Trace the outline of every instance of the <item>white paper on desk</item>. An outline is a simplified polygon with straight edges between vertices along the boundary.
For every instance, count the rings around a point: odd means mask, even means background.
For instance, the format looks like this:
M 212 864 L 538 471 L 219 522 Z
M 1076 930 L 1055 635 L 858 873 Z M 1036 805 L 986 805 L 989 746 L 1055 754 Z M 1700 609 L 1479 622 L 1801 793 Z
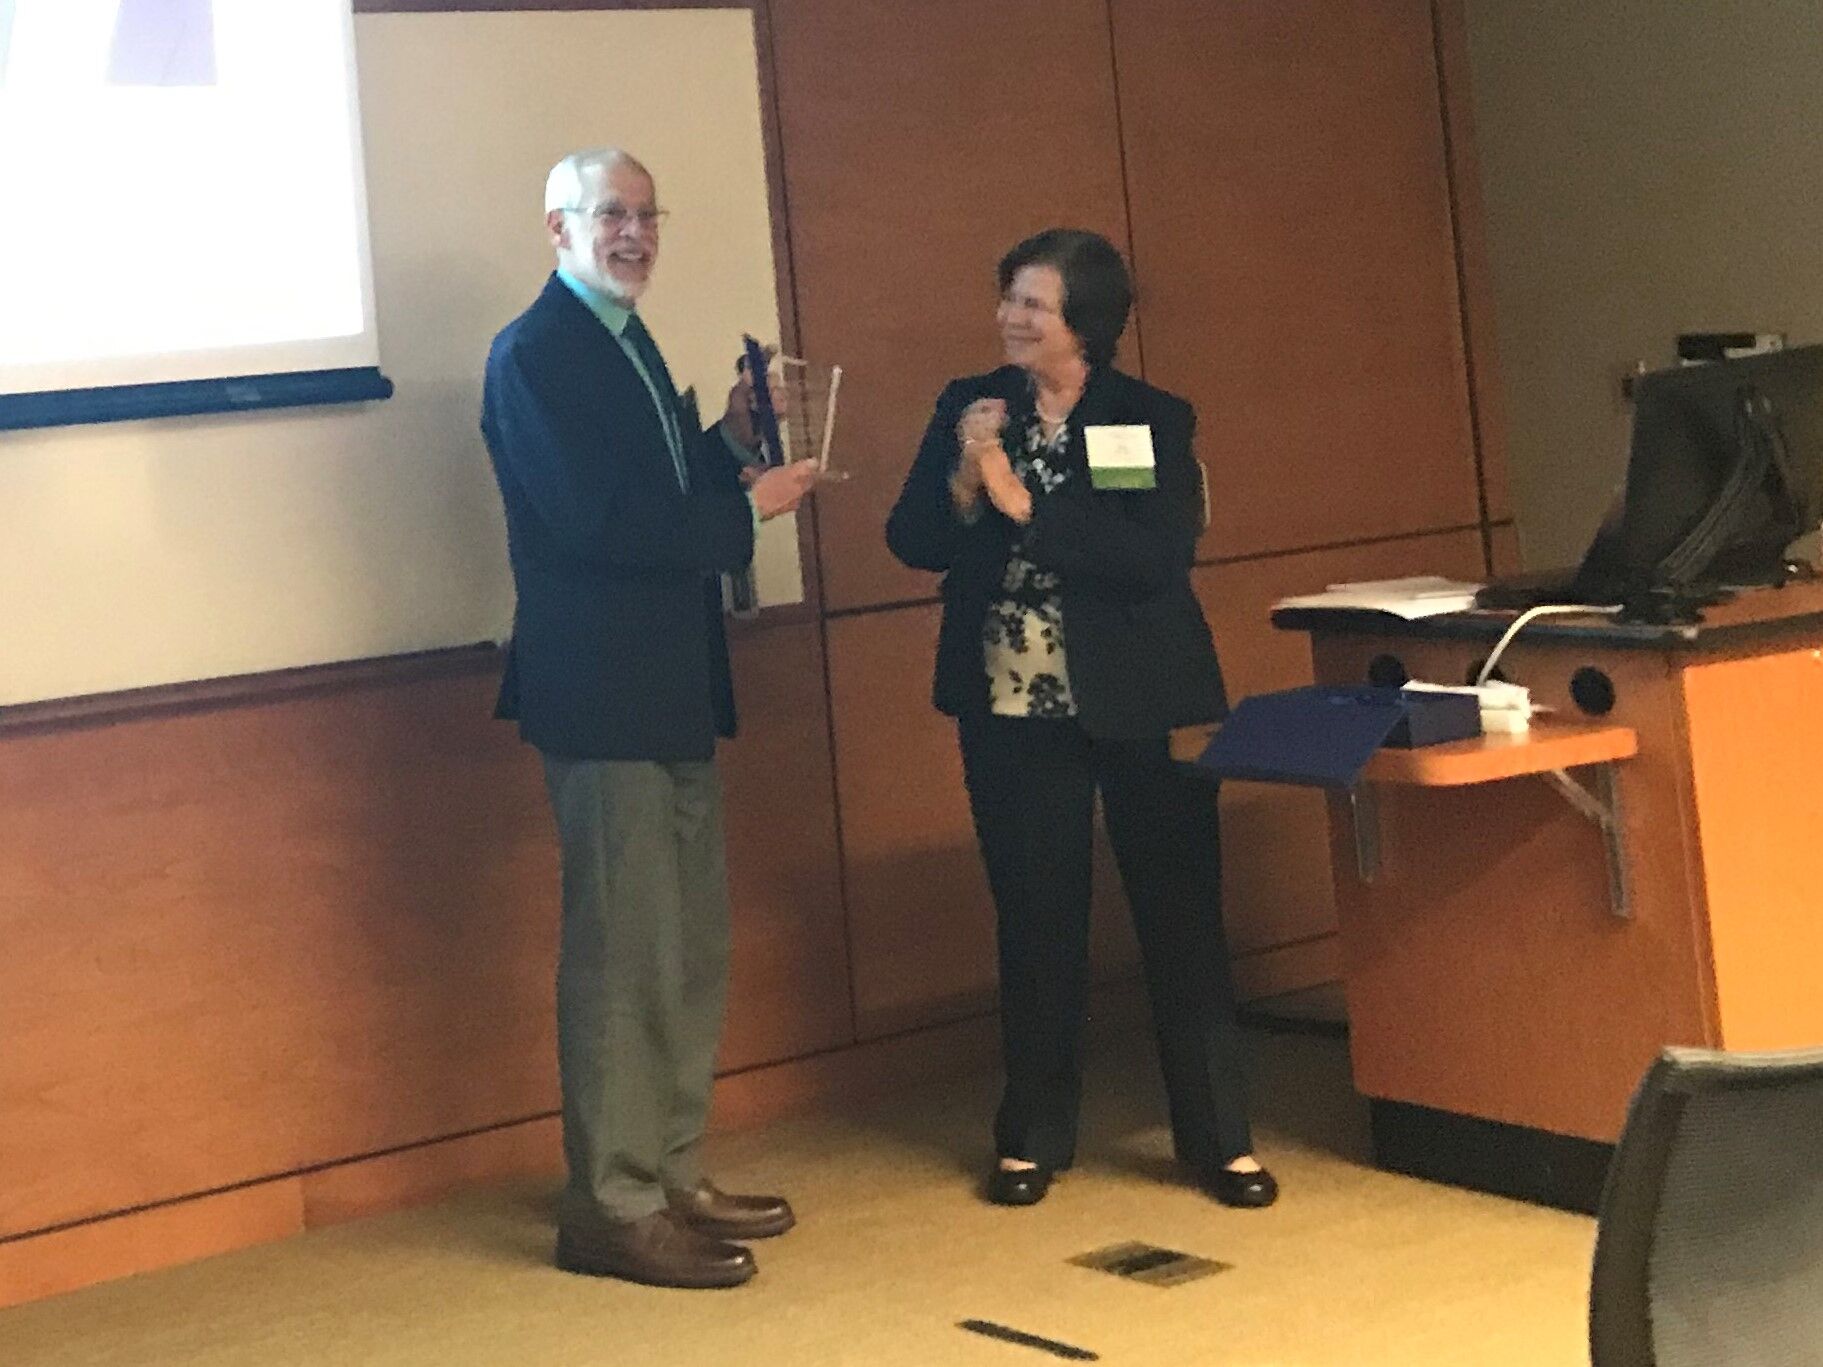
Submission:
M 1331 585 L 1324 592 L 1287 598 L 1274 604 L 1274 608 L 1306 608 L 1381 611 L 1407 619 L 1416 619 L 1466 610 L 1473 607 L 1475 595 L 1481 585 L 1432 575 Z

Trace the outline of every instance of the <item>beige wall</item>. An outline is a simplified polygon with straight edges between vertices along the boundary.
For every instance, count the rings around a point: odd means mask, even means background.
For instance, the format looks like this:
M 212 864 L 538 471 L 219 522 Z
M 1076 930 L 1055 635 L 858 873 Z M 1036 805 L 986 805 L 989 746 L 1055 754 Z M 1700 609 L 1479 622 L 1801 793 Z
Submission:
M 1480 150 L 1496 295 L 1497 329 L 1511 421 L 1509 463 L 1526 563 L 1535 568 L 1570 562 L 1581 553 L 1623 469 L 1628 422 L 1619 379 L 1638 360 L 1667 365 L 1680 330 L 1783 330 L 1793 342 L 1823 341 L 1823 3 L 1803 0 L 1468 0 L 1475 131 Z

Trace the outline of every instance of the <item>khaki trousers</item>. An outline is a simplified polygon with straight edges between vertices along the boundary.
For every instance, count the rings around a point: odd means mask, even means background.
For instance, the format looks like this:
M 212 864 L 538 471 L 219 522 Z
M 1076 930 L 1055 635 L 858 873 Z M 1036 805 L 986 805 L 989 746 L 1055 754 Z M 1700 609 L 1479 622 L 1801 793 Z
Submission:
M 569 1175 L 565 1213 L 634 1220 L 664 1207 L 666 1189 L 688 1189 L 701 1179 L 697 1150 L 705 1127 L 725 1000 L 729 950 L 729 917 L 720 782 L 714 763 L 575 760 L 545 755 L 545 776 L 562 850 L 562 928 L 557 983 L 557 1014 L 563 1136 Z

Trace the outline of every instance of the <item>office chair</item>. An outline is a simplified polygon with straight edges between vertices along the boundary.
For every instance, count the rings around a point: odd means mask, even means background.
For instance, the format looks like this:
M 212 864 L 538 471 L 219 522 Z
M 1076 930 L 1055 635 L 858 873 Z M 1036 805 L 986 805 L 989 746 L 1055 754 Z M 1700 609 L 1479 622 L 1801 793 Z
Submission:
M 1590 1293 L 1591 1367 L 1812 1367 L 1823 1362 L 1823 1049 L 1770 1053 L 1734 1053 L 1671 1047 L 1650 1067 L 1634 1097 L 1601 1197 Z

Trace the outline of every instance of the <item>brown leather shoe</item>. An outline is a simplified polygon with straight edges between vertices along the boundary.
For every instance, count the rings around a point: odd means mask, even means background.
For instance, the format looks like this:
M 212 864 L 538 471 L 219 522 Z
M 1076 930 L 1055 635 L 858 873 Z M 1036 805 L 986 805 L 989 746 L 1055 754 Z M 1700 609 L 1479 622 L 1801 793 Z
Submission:
M 734 1287 L 751 1279 L 758 1269 L 749 1250 L 714 1239 L 688 1228 L 667 1209 L 633 1221 L 590 1220 L 565 1222 L 559 1226 L 555 1260 L 559 1269 L 585 1275 L 611 1277 L 649 1285 L 682 1288 Z
M 781 1235 L 795 1224 L 795 1216 L 786 1199 L 777 1196 L 733 1195 L 721 1191 L 705 1178 L 694 1189 L 669 1191 L 667 1195 L 671 1211 L 688 1227 L 700 1234 L 723 1239 L 748 1240 Z

